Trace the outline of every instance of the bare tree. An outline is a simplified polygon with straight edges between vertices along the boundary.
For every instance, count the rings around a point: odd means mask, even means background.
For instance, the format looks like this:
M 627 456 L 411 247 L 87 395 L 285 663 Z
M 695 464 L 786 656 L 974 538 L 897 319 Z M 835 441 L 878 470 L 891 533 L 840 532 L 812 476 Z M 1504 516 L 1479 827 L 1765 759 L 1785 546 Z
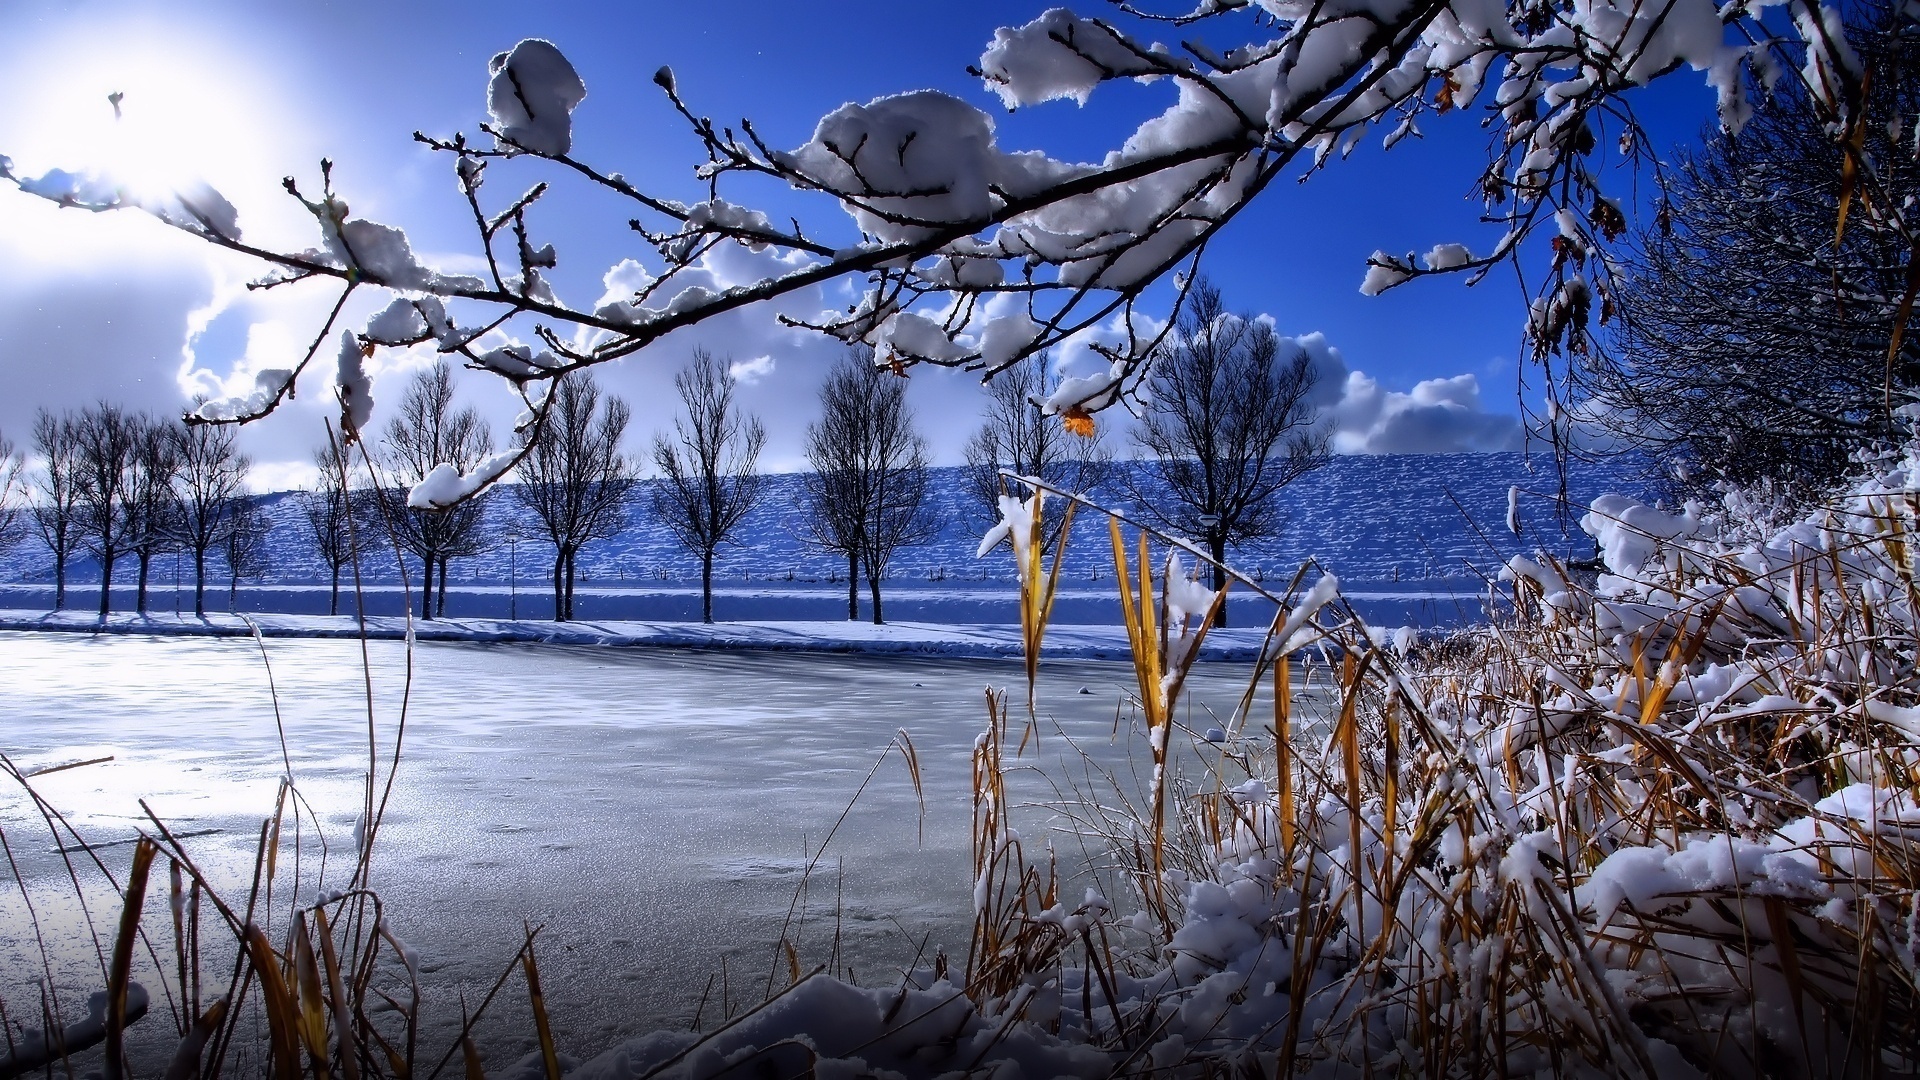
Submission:
M 733 407 L 734 382 L 725 363 L 703 349 L 695 350 L 691 363 L 675 375 L 675 385 L 685 413 L 675 420 L 673 437 L 658 432 L 653 439 L 652 458 L 662 475 L 652 490 L 652 509 L 682 543 L 700 555 L 702 570 L 702 621 L 712 623 L 712 573 L 716 550 L 723 543 L 731 542 L 743 519 L 759 503 L 764 491 L 763 477 L 754 471 L 766 434 L 760 420 Z
M 132 494 L 139 445 L 140 419 L 111 404 L 101 403 L 83 410 L 75 420 L 79 531 L 84 545 L 97 560 L 101 570 L 100 615 L 104 618 L 111 610 L 111 591 L 114 566 L 130 547 L 133 535 L 128 504 Z
M 208 425 L 183 425 L 170 428 L 177 460 L 175 479 L 176 505 L 171 524 L 171 539 L 192 556 L 194 575 L 194 614 L 203 617 L 206 613 L 204 598 L 208 556 L 220 545 L 235 498 L 245 493 L 246 475 L 252 464 L 247 456 L 239 452 L 233 428 Z
M 617 396 L 604 399 L 591 370 L 555 381 L 546 418 L 533 432 L 532 444 L 518 466 L 519 482 L 512 488 L 519 502 L 538 517 L 555 550 L 553 576 L 556 621 L 572 619 L 576 555 L 587 542 L 615 537 L 628 521 L 627 502 L 637 482 L 637 463 L 621 451 L 620 445 L 631 415 L 628 404 Z
M 359 532 L 365 517 L 364 494 L 352 484 L 347 446 L 337 441 L 315 451 L 314 460 L 319 472 L 314 489 L 302 491 L 298 494 L 302 516 L 316 551 L 329 570 L 331 579 L 329 614 L 337 616 L 341 573 L 353 559 L 364 541 Z
M 128 548 L 137 558 L 136 611 L 146 614 L 151 564 L 156 555 L 173 549 L 179 538 L 179 499 L 174 484 L 180 464 L 181 447 L 175 430 L 159 419 L 143 414 L 134 417 L 136 445 L 127 498 Z
M 10 439 L 0 436 L 0 552 L 10 548 L 24 537 L 29 527 L 31 493 L 27 477 L 27 465 L 25 453 L 18 450 Z
M 811 470 L 800 476 L 797 503 L 802 538 L 816 546 L 846 557 L 847 617 L 850 622 L 859 619 L 860 558 L 865 519 L 865 497 L 860 470 L 846 459 L 852 457 L 851 448 L 823 428 L 825 420 L 809 425 L 804 448 Z
M 1283 522 L 1276 496 L 1284 486 L 1327 463 L 1330 434 L 1310 400 L 1317 374 L 1305 350 L 1282 342 L 1267 323 L 1227 312 L 1215 287 L 1203 279 L 1196 281 L 1176 320 L 1174 334 L 1154 361 L 1150 381 L 1151 403 L 1133 434 L 1147 457 L 1145 475 L 1128 474 L 1134 497 L 1148 515 L 1173 531 L 1201 539 L 1214 562 L 1213 588 L 1224 588 L 1225 546 L 1274 534 Z
M 221 534 L 221 546 L 229 571 L 229 613 L 237 611 L 237 592 L 243 578 L 256 578 L 264 574 L 269 565 L 269 551 L 267 539 L 273 525 L 264 510 L 252 496 L 239 495 L 232 498 L 223 514 L 224 522 Z
M 37 412 L 34 428 L 35 451 L 41 460 L 32 512 L 33 522 L 54 560 L 56 610 L 65 606 L 68 563 L 82 543 L 82 496 L 80 443 L 75 418 L 69 414 L 56 415 L 43 408 Z
M 1722 482 L 1740 485 L 1769 481 L 1802 498 L 1816 496 L 1854 470 L 1855 451 L 1899 438 L 1895 409 L 1920 398 L 1920 323 L 1909 309 L 1909 240 L 1877 218 L 1890 211 L 1874 200 L 1853 200 L 1842 217 L 1849 149 L 1818 116 L 1805 88 L 1791 79 L 1757 101 L 1754 115 L 1737 136 L 1704 132 L 1701 148 L 1679 151 L 1661 179 L 1661 209 L 1654 221 L 1635 231 L 1608 302 L 1619 315 L 1603 349 L 1589 350 L 1581 367 L 1608 420 L 1608 434 L 1655 459 L 1680 492 L 1693 495 Z M 1920 108 L 1920 42 L 1897 6 L 1865 1 L 1847 6 L 1848 35 L 1872 83 L 1856 133 L 1891 209 L 1920 198 L 1920 170 L 1907 128 Z
M 813 472 L 802 478 L 804 527 L 814 543 L 846 554 L 849 561 L 849 619 L 858 619 L 857 570 L 866 575 L 876 625 L 884 621 L 880 582 L 895 550 L 926 541 L 938 532 L 939 524 L 927 508 L 928 470 L 925 440 L 918 434 L 904 396 L 905 381 L 875 364 L 871 349 L 855 347 L 846 354 L 829 373 L 821 388 L 822 417 L 807 428 L 806 451 Z
M 383 455 L 392 486 L 381 486 L 378 497 L 384 516 L 404 549 L 420 560 L 423 568 L 421 618 L 444 615 L 447 567 L 452 558 L 476 554 L 481 549 L 483 512 L 482 500 L 469 500 L 444 510 L 410 509 L 407 490 L 422 481 L 438 464 L 451 464 L 465 474 L 490 455 L 492 443 L 489 428 L 474 408 L 454 408 L 454 386 L 448 362 L 441 361 L 416 373 L 386 428 Z
M 1001 470 L 1037 478 L 1059 488 L 1084 494 L 1102 484 L 1110 474 L 1112 455 L 1098 435 L 1083 436 L 1069 432 L 1059 418 L 1045 413 L 1044 402 L 1062 380 L 1050 370 L 1050 354 L 1039 352 L 1019 362 L 987 383 L 988 402 L 983 422 L 965 446 L 965 482 L 972 504 L 983 526 L 999 521 L 998 499 L 1002 494 L 1031 495 L 1024 485 L 1003 481 Z M 1047 523 L 1046 543 L 1056 542 L 1061 518 L 1055 517 Z

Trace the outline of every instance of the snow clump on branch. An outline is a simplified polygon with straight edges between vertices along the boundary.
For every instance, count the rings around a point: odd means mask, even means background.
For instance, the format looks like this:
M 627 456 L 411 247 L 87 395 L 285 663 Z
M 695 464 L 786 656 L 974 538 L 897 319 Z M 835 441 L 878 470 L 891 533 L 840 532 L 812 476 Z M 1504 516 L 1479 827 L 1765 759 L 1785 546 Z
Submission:
M 488 109 L 497 133 L 508 145 L 556 157 L 567 153 L 571 146 L 571 113 L 586 97 L 586 87 L 571 64 L 554 44 L 540 39 L 525 39 L 510 51 L 496 55 L 489 63 Z

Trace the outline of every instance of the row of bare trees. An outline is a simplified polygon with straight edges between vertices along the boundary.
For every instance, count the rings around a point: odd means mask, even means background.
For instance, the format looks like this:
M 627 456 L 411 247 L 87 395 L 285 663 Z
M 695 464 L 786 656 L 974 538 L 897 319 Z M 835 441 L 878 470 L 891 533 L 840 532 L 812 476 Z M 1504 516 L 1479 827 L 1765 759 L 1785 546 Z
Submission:
M 986 417 L 965 449 L 964 485 L 976 510 L 991 521 L 1002 494 L 1031 495 L 1025 476 L 1061 490 L 1090 492 L 1120 473 L 1126 495 L 1155 523 L 1201 540 L 1218 560 L 1226 548 L 1279 530 L 1278 489 L 1326 461 L 1327 433 L 1309 402 L 1316 380 L 1308 358 L 1261 321 L 1228 313 L 1217 289 L 1200 280 L 1153 370 L 1152 394 L 1132 437 L 1150 463 L 1142 469 L 1114 470 L 1108 447 L 1090 433 L 1073 434 L 1046 405 L 1061 383 L 1044 353 L 1029 358 L 990 384 Z M 263 572 L 267 519 L 245 487 L 250 460 L 237 450 L 232 427 L 162 421 L 103 404 L 65 415 L 41 412 L 33 436 L 41 467 L 29 493 L 25 457 L 0 438 L 0 545 L 19 539 L 31 520 L 54 560 L 56 605 L 64 605 L 69 561 L 83 550 L 102 568 L 101 612 L 107 613 L 116 568 L 130 558 L 137 564 L 136 609 L 145 612 L 152 561 L 164 551 L 192 556 L 195 614 L 204 615 L 209 559 L 225 558 L 231 602 L 240 579 Z M 442 463 L 469 472 L 495 452 L 492 434 L 477 410 L 457 405 L 450 364 L 442 362 L 416 371 L 375 444 L 359 454 L 333 440 L 315 453 L 319 482 L 296 497 L 306 532 L 331 577 L 330 613 L 338 614 L 341 579 L 358 555 L 387 546 L 411 556 L 422 570 L 420 615 L 444 615 L 450 561 L 480 554 L 493 543 L 484 526 L 488 497 L 430 510 L 408 505 L 408 491 Z M 860 618 L 860 581 L 867 585 L 873 622 L 884 622 L 881 582 L 898 550 L 930 541 L 943 527 L 930 502 L 929 450 L 905 398 L 906 381 L 856 345 L 828 372 L 819 392 L 820 415 L 806 430 L 805 455 L 812 470 L 798 478 L 798 535 L 847 561 L 848 619 Z M 614 537 L 628 526 L 641 463 L 622 449 L 632 410 L 583 370 L 553 382 L 541 422 L 527 434 L 516 483 L 505 488 L 551 544 L 555 620 L 573 619 L 578 554 L 586 545 Z M 675 379 L 681 415 L 651 442 L 651 511 L 701 562 L 702 618 L 711 623 L 714 562 L 770 490 L 757 467 L 767 437 L 761 421 L 740 407 L 730 363 L 700 349 Z
M 25 458 L 0 439 L 6 462 L 0 498 L 18 490 L 20 502 L 8 499 L 0 540 L 16 541 L 30 521 L 53 558 L 56 608 L 65 605 L 69 564 L 82 551 L 96 559 L 101 571 L 100 614 L 109 613 L 115 570 L 129 558 L 136 563 L 136 611 L 146 612 L 153 561 L 166 552 L 192 556 L 195 614 L 204 615 L 208 561 L 218 555 L 228 563 L 230 607 L 240 580 L 264 569 L 268 521 L 245 486 L 250 460 L 238 450 L 232 428 L 189 426 L 103 403 L 60 415 L 42 409 L 36 419 L 33 437 L 40 468 L 31 483 L 23 481 Z
M 987 417 L 966 446 L 966 481 L 974 505 L 991 515 L 1001 494 L 1030 497 L 1033 488 L 1014 477 L 1031 477 L 1056 490 L 1086 493 L 1117 481 L 1118 492 L 1147 523 L 1199 541 L 1213 558 L 1213 589 L 1224 588 L 1225 548 L 1277 535 L 1286 525 L 1278 495 L 1283 488 L 1328 462 L 1332 428 L 1315 403 L 1320 378 L 1304 348 L 1277 335 L 1268 321 L 1230 312 L 1215 284 L 1199 277 L 1188 292 L 1171 332 L 1156 351 L 1131 439 L 1142 468 L 1114 469 L 1111 450 L 1090 434 L 1074 435 L 1044 407 L 1061 383 L 1044 353 L 1027 358 L 990 382 Z M 1062 517 L 1051 517 L 1045 542 L 1057 542 Z M 1227 624 L 1223 607 L 1218 625 Z
M 330 611 L 337 614 L 341 578 L 359 555 L 389 546 L 412 557 L 422 569 L 420 616 L 428 619 L 444 615 L 450 562 L 483 553 L 493 543 L 484 526 L 488 498 L 469 500 L 442 511 L 409 506 L 408 491 L 443 462 L 468 472 L 496 450 L 489 426 L 474 408 L 456 405 L 451 368 L 444 362 L 416 371 L 383 432 L 382 440 L 356 460 L 350 449 L 333 440 L 315 452 L 318 482 L 300 495 L 303 523 L 331 578 Z M 590 372 L 553 384 L 555 399 L 519 465 L 520 482 L 510 488 L 514 497 L 537 521 L 556 551 L 552 574 L 556 620 L 572 618 L 577 553 L 589 542 L 617 535 L 628 521 L 626 506 L 637 479 L 637 464 L 620 450 L 631 409 L 618 397 L 604 397 Z

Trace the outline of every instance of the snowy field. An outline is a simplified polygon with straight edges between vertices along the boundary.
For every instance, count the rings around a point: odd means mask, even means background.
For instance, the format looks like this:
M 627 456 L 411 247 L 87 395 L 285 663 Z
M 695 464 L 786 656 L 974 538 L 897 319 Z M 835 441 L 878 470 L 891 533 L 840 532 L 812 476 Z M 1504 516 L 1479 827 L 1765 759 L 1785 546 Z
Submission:
M 809 878 L 799 936 L 805 965 L 838 956 L 860 983 L 888 984 L 921 948 L 965 955 L 969 914 L 969 753 L 984 722 L 983 688 L 1020 686 L 1023 668 L 1012 660 L 421 643 L 416 652 L 401 775 L 377 845 L 374 878 L 397 936 L 418 951 L 436 1057 L 462 994 L 476 1002 L 517 949 L 523 919 L 543 926 L 539 957 L 562 1052 L 583 1057 L 630 1033 L 661 1025 L 685 1028 L 705 993 L 707 1027 L 723 1014 L 721 968 L 735 1009 L 761 997 L 779 933 L 809 860 L 898 728 L 910 732 L 925 782 L 924 838 L 912 784 L 898 755 L 882 763 Z M 235 900 L 244 898 L 262 819 L 271 814 L 280 776 L 291 774 L 321 827 L 302 826 L 301 896 L 339 882 L 349 872 L 369 736 L 357 641 L 268 641 L 272 687 L 258 647 L 247 639 L 0 633 L 0 698 L 8 719 L 7 753 L 24 768 L 112 755 L 113 761 L 46 776 L 39 788 L 87 836 L 109 843 L 131 839 L 145 798 Z M 1025 755 L 1057 784 L 1085 778 L 1087 760 L 1133 780 L 1128 748 L 1145 746 L 1119 706 L 1133 675 L 1123 664 L 1052 660 L 1042 667 L 1043 740 Z M 70 900 L 65 865 L 19 791 L 0 792 L 0 814 L 54 953 L 60 995 L 82 995 L 100 982 L 94 952 Z M 30 1002 L 39 965 L 17 891 L 0 896 L 0 996 Z M 378 640 L 370 646 L 380 755 L 387 760 L 406 672 L 402 645 Z M 1202 733 L 1246 688 L 1243 664 L 1202 665 L 1182 713 Z M 506 995 L 480 1033 L 488 1057 L 527 1050 L 532 1029 L 522 995 Z M 1053 788 L 1036 773 L 1020 773 L 1028 837 L 1047 837 Z M 114 909 L 104 890 L 92 890 L 93 915 L 109 939 Z M 1079 868 L 1083 854 L 1069 836 L 1061 839 L 1062 868 Z M 117 870 L 131 848 L 113 845 L 101 854 Z M 1198 776 L 1202 756 L 1183 748 L 1182 769 Z

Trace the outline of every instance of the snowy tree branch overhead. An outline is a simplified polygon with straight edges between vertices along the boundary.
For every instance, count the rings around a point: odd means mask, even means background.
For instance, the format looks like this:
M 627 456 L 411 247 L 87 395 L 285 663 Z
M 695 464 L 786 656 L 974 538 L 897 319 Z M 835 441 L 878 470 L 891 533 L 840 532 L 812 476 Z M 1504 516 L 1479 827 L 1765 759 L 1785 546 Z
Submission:
M 1329 167 L 1375 129 L 1388 147 L 1448 113 L 1474 114 L 1495 136 L 1480 187 L 1499 237 L 1485 244 L 1440 244 L 1421 261 L 1380 253 L 1354 272 L 1371 294 L 1427 274 L 1477 271 L 1516 254 L 1537 224 L 1558 233 L 1554 267 L 1531 322 L 1543 353 L 1579 333 L 1591 295 L 1606 288 L 1602 267 L 1583 277 L 1584 255 L 1622 226 L 1619 206 L 1601 189 L 1601 162 L 1633 151 L 1634 126 L 1622 94 L 1683 66 L 1705 73 L 1730 131 L 1747 118 L 1743 68 L 1765 86 L 1784 76 L 1804 80 L 1842 137 L 1858 111 L 1859 65 L 1835 13 L 1808 0 L 1716 6 L 1709 0 L 1257 0 L 1200 0 L 1192 9 L 1154 12 L 1124 3 L 1093 19 L 1060 8 L 995 34 L 973 72 L 1010 110 L 1089 100 L 1106 83 L 1126 78 L 1168 86 L 1172 100 L 1096 162 L 1001 147 L 991 115 L 944 92 L 916 91 L 834 109 L 796 149 L 778 149 L 750 122 L 718 126 L 683 99 L 669 68 L 654 77 L 705 156 L 693 169 L 706 197 L 690 203 L 641 190 L 617 172 L 574 156 L 573 115 L 589 88 L 564 55 L 547 41 L 524 40 L 489 63 L 488 118 L 477 135 L 415 136 L 450 158 L 485 270 L 457 275 L 425 265 L 401 229 L 353 215 L 324 163 L 318 195 L 286 182 L 314 219 L 318 242 L 302 250 L 273 250 L 246 242 L 231 204 L 212 190 L 137 200 L 111 178 L 54 171 L 24 178 L 1 156 L 0 173 L 28 193 L 94 211 L 135 205 L 196 236 L 268 263 L 260 289 L 330 277 L 347 293 L 370 287 L 396 294 L 393 304 L 341 344 L 342 428 L 358 432 L 373 414 L 362 362 L 367 349 L 425 343 L 520 387 L 536 423 L 546 395 L 527 391 L 564 373 L 640 351 L 673 331 L 839 279 L 861 281 L 864 295 L 849 310 L 795 323 L 875 347 L 880 363 L 960 366 L 989 375 L 1078 334 L 1119 326 L 1122 339 L 1101 345 L 1113 367 L 1082 400 L 1053 402 L 1060 413 L 1109 407 L 1138 385 L 1157 336 L 1133 331 L 1146 289 L 1185 264 L 1276 179 Z M 616 294 L 588 307 L 562 301 L 547 280 L 562 253 L 540 230 L 541 203 L 583 184 L 615 194 L 634 208 L 630 228 L 652 251 Z M 724 244 L 780 254 L 778 271 L 730 289 L 695 283 L 702 260 Z M 244 421 L 272 411 L 320 344 L 241 398 L 209 402 L 196 415 L 206 422 Z M 752 186 L 768 180 L 820 196 L 846 217 L 787 221 L 751 202 Z M 487 185 L 490 164 L 511 157 L 548 163 L 552 175 L 522 191 Z M 1860 205 L 1897 219 L 1900 208 L 1862 197 Z M 1177 45 L 1150 41 L 1150 31 L 1174 29 Z M 1864 196 L 1874 170 L 1858 169 Z

